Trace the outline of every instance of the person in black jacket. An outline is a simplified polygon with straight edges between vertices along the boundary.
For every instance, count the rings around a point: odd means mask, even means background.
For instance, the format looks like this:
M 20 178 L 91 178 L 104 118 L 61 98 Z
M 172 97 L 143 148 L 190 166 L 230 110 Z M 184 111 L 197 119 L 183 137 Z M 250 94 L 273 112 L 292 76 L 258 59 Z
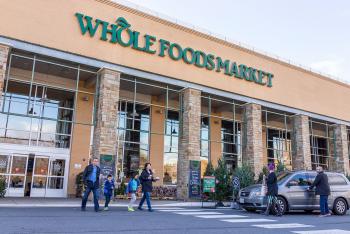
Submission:
M 274 163 L 273 165 L 272 163 L 268 165 L 269 173 L 266 183 L 267 185 L 267 207 L 265 212 L 263 213 L 267 216 L 269 215 L 271 207 L 277 207 L 276 211 L 277 211 L 276 215 L 279 216 L 283 215 L 282 214 L 281 208 L 277 200 L 278 192 L 277 176 L 276 175 L 274 171 L 275 169 Z
M 99 194 L 99 185 L 100 169 L 98 165 L 99 160 L 96 158 L 92 158 L 92 163 L 87 166 L 84 171 L 83 176 L 83 181 L 86 188 L 82 201 L 81 210 L 84 211 L 86 210 L 86 205 L 88 197 L 91 191 L 93 192 L 94 204 L 94 208 L 97 213 L 99 210 L 98 196 Z
M 320 217 L 324 217 L 332 215 L 331 214 L 329 210 L 328 203 L 328 197 L 330 194 L 330 187 L 328 181 L 328 176 L 323 172 L 323 168 L 321 167 L 317 167 L 316 170 L 318 174 L 315 179 L 313 183 L 309 188 L 309 190 L 314 189 L 312 188 L 316 187 L 316 195 L 320 195 L 320 210 L 321 212 Z
M 152 182 L 159 180 L 159 177 L 155 177 L 154 178 L 152 169 L 150 163 L 146 163 L 142 172 L 139 178 L 142 188 L 143 196 L 139 204 L 138 208 L 139 210 L 143 210 L 142 206 L 143 206 L 144 201 L 146 200 L 148 208 L 148 211 L 152 212 L 153 210 L 151 207 L 150 196 L 151 198 L 152 186 Z

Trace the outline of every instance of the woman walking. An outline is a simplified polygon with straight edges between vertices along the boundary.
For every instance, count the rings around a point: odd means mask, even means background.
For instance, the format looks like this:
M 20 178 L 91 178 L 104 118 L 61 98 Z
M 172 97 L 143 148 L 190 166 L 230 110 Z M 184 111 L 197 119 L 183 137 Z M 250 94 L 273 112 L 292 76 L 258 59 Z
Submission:
M 273 207 L 277 206 L 277 216 L 282 216 L 282 213 L 280 205 L 277 200 L 278 192 L 277 176 L 276 175 L 274 171 L 275 169 L 275 167 L 273 163 L 271 163 L 268 165 L 269 173 L 266 183 L 267 183 L 267 206 L 266 210 L 264 214 L 267 216 L 269 215 L 271 207 Z
M 152 169 L 150 163 L 146 163 L 142 172 L 139 179 L 142 186 L 143 197 L 142 198 L 139 204 L 138 208 L 139 210 L 143 210 L 142 206 L 143 206 L 144 201 L 146 200 L 149 212 L 153 212 L 151 205 L 150 197 L 152 192 L 152 183 L 155 181 L 159 180 L 159 177 L 154 177 Z

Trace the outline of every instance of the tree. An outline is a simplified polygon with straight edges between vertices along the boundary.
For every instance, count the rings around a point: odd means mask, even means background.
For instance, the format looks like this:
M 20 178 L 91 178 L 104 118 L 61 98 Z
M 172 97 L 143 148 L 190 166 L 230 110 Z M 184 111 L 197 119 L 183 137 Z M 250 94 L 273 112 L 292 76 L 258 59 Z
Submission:
M 215 170 L 212 163 L 210 162 L 212 161 L 209 161 L 206 167 L 204 174 L 204 176 L 213 176 L 215 174 Z
M 257 183 L 262 183 L 263 178 L 263 174 L 264 175 L 267 177 L 269 173 L 269 171 L 267 167 L 268 166 L 264 166 L 262 170 L 262 172 L 260 172 L 259 177 Z
M 226 201 L 231 194 L 232 196 L 232 187 L 229 172 L 227 169 L 225 161 L 219 159 L 217 168 L 215 170 L 215 176 L 217 181 L 215 194 L 216 192 L 216 198 L 218 202 L 217 206 L 223 205 L 222 203 L 225 199 Z

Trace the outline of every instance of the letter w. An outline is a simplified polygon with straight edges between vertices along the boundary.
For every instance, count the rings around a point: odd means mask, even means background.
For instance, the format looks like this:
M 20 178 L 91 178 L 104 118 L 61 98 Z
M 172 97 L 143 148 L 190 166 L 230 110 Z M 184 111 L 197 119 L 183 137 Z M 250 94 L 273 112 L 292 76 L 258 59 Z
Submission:
M 77 18 L 78 19 L 82 34 L 85 35 L 86 32 L 88 31 L 90 35 L 90 37 L 93 37 L 96 32 L 98 27 L 100 23 L 100 21 L 96 21 L 95 26 L 92 25 L 92 17 L 88 16 L 84 16 L 84 15 L 80 13 L 76 13 L 75 15 Z M 86 24 L 85 26 L 83 18 L 85 18 Z

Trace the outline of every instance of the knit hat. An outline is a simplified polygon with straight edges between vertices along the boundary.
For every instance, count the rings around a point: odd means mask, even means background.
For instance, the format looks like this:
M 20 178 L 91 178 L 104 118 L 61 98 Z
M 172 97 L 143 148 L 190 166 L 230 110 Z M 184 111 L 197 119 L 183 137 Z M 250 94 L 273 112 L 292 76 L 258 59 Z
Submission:
M 275 167 L 274 163 L 269 163 L 268 166 L 268 168 L 270 171 L 275 169 Z

